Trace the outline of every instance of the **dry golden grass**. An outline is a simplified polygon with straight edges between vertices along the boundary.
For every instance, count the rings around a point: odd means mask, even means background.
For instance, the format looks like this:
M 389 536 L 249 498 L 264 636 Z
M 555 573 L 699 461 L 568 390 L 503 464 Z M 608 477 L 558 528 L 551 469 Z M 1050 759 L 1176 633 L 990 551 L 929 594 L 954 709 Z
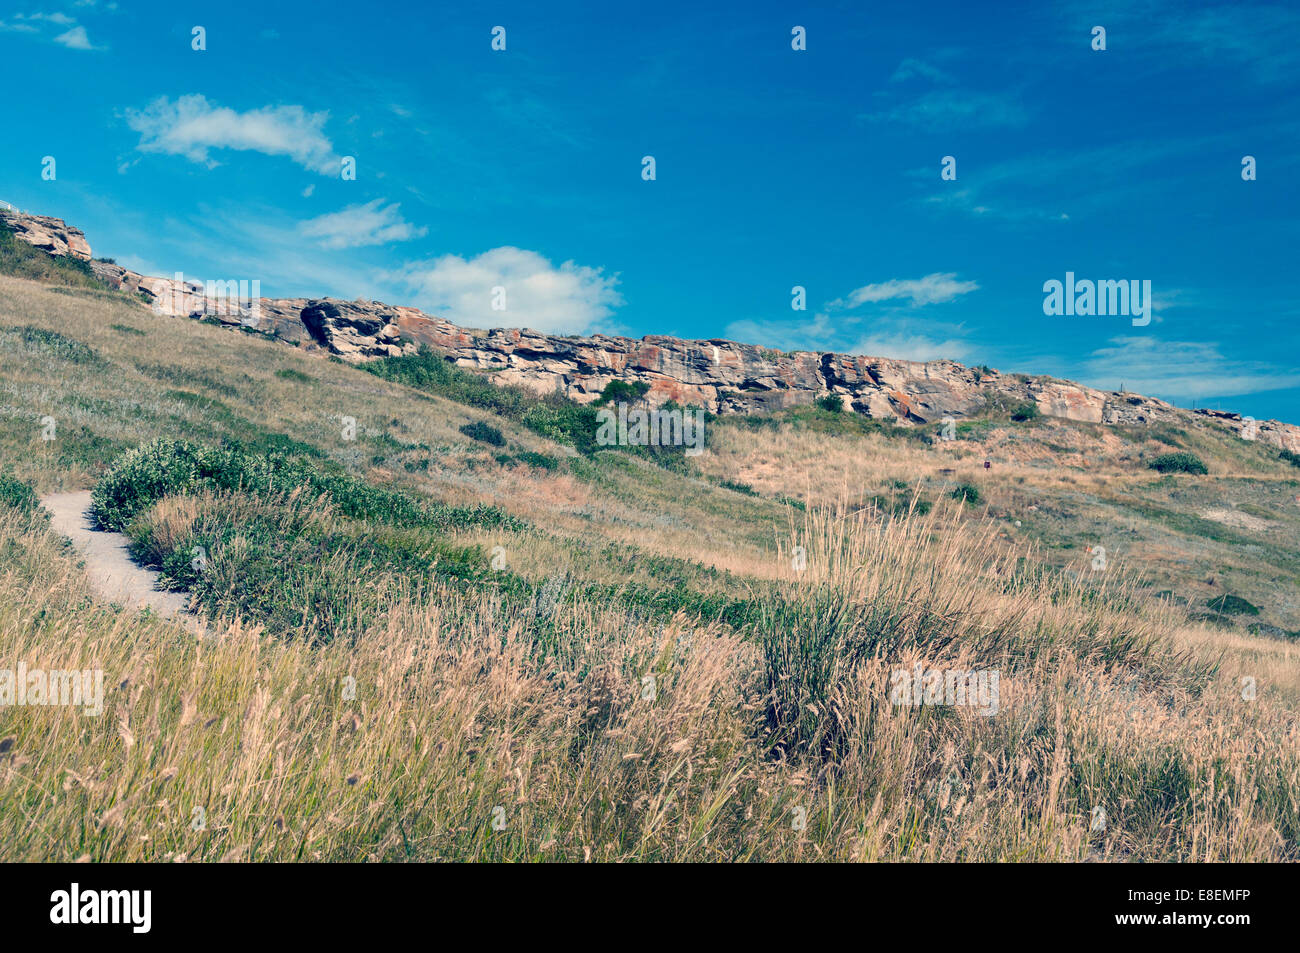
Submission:
M 180 626 L 92 602 L 76 557 L 37 520 L 0 505 L 0 665 L 104 670 L 105 714 L 58 707 L 0 707 L 0 860 L 1085 860 L 1295 860 L 1300 852 L 1300 662 L 1291 643 L 1189 624 L 1181 604 L 1149 599 L 1136 576 L 1151 560 L 1214 567 L 1115 505 L 1126 494 L 1174 508 L 1194 484 L 1156 490 L 1130 442 L 1077 440 L 1066 425 L 1042 428 L 1066 453 L 1012 434 L 936 448 L 878 435 L 825 435 L 790 425 L 753 431 L 721 423 L 695 477 L 604 454 L 556 474 L 501 468 L 458 425 L 491 416 L 265 340 L 151 314 L 119 299 L 63 295 L 0 276 L 0 332 L 25 324 L 57 331 L 92 347 L 107 365 L 52 364 L 7 334 L 0 349 L 0 461 L 43 491 L 88 486 L 99 471 L 100 440 L 124 448 L 161 436 L 247 436 L 259 427 L 315 447 L 356 475 L 455 503 L 494 502 L 531 524 L 517 533 L 478 528 L 448 531 L 447 542 L 507 546 L 510 571 L 534 583 L 566 576 L 617 585 L 650 557 L 670 557 L 695 587 L 752 600 L 758 617 L 739 631 L 681 614 L 666 622 L 613 600 L 563 599 L 522 609 L 491 590 L 326 566 L 354 602 L 383 608 L 356 616 L 330 644 L 309 646 L 302 626 L 266 631 L 227 612 L 198 638 Z M 987 718 L 964 706 L 890 704 L 891 673 L 914 667 L 1000 672 L 999 713 Z M 161 499 L 146 515 L 158 554 L 181 547 L 198 519 L 222 507 L 245 518 L 284 519 L 278 502 L 197 496 Z M 1111 545 L 1111 570 L 1089 573 L 1085 545 L 1130 529 L 1149 534 L 1144 549 Z M 890 514 L 866 502 L 891 491 L 934 502 L 930 513 Z M 298 500 L 292 514 L 327 532 L 348 528 L 329 508 Z M 564 450 L 491 417 L 517 446 L 561 456 Z M 962 480 L 982 486 L 990 506 L 962 506 L 944 494 Z M 55 415 L 68 444 L 42 444 L 36 419 Z M 213 559 L 239 588 L 239 544 Z M 726 478 L 752 484 L 764 500 L 710 485 Z M 338 440 L 339 417 L 357 416 L 360 440 Z M 1074 518 L 1069 549 L 1047 531 Z M 783 495 L 808 501 L 806 514 L 773 501 Z M 111 330 L 113 322 L 150 330 L 144 339 Z M 1237 544 L 1204 540 L 1209 560 Z M 989 446 L 1009 449 L 983 471 Z M 1253 474 L 1265 493 L 1280 478 Z M 731 572 L 725 585 L 703 570 Z
M 774 758 L 765 655 L 799 678 L 812 657 L 774 650 L 822 616 L 795 613 L 757 644 L 683 619 L 662 627 L 637 622 L 613 607 L 570 603 L 555 611 L 553 638 L 540 653 L 535 620 L 503 614 L 490 596 L 440 591 L 432 601 L 399 595 L 383 619 L 355 639 L 316 648 L 233 621 L 219 622 L 199 641 L 175 626 L 92 605 L 74 561 L 40 523 L 11 511 L 0 517 L 0 657 L 48 668 L 103 668 L 108 689 L 102 717 L 54 707 L 6 708 L 0 733 L 12 740 L 0 761 L 0 855 L 6 860 L 295 860 L 493 859 L 638 860 L 1079 860 L 1088 857 L 1199 860 L 1295 859 L 1298 762 L 1292 656 L 1260 659 L 1247 647 L 1170 630 L 1168 617 L 1133 610 L 1122 584 L 1098 598 L 1078 589 L 1013 577 L 984 526 L 915 519 L 869 525 L 861 515 L 814 513 L 798 528 L 809 566 L 787 580 L 790 603 L 841 607 L 837 663 L 814 718 L 840 738 L 834 759 L 796 745 Z M 1002 670 L 1001 710 L 991 718 L 962 707 L 892 705 L 887 688 L 891 670 L 913 666 Z M 1259 695 L 1245 702 L 1234 681 L 1244 669 L 1258 670 Z M 1221 673 L 1196 664 L 1203 654 L 1226 654 Z M 1095 806 L 1107 812 L 1106 830 L 1090 831 Z M 185 522 L 184 503 L 163 518 Z

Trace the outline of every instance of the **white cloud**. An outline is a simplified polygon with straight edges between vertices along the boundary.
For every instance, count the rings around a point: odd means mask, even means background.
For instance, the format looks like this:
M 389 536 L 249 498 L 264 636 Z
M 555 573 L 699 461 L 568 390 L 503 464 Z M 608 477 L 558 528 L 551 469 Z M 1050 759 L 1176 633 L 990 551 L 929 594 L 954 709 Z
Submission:
M 321 247 L 337 249 L 376 245 L 407 240 L 425 235 L 428 228 L 417 227 L 403 220 L 399 212 L 400 205 L 396 203 L 385 206 L 381 198 L 365 204 L 351 205 L 340 211 L 322 215 L 303 223 L 300 227 L 303 236 L 317 240 Z
M 859 339 L 845 351 L 850 354 L 924 362 L 942 359 L 963 360 L 972 352 L 968 342 L 955 338 L 937 339 L 900 330 L 883 334 L 873 334 Z
M 86 29 L 82 26 L 76 26 L 56 37 L 53 41 L 71 49 L 86 50 L 95 49 L 89 40 Z
M 243 112 L 211 104 L 201 94 L 191 94 L 172 101 L 166 97 L 157 98 L 143 110 L 127 112 L 128 126 L 141 135 L 139 150 L 182 156 L 192 161 L 213 166 L 217 163 L 209 157 L 209 149 L 230 149 L 286 156 L 307 169 L 324 174 L 338 174 L 341 161 L 323 130 L 329 112 L 309 112 L 299 105 L 268 106 Z
M 57 12 L 52 14 L 40 13 L 28 15 L 18 14 L 15 18 L 19 20 L 23 20 L 35 22 L 43 21 L 52 23 L 57 25 L 68 26 L 76 23 L 75 19 L 63 13 Z
M 923 78 L 935 83 L 945 83 L 952 82 L 953 78 L 943 70 L 923 60 L 912 58 L 904 58 L 889 79 L 891 83 L 901 83 L 918 77 Z
M 537 252 L 507 246 L 492 249 L 470 259 L 449 254 L 432 261 L 408 266 L 400 277 L 419 292 L 423 309 L 466 327 L 526 327 L 549 332 L 584 333 L 599 327 L 624 300 L 616 289 L 618 277 L 604 274 L 602 269 L 578 265 L 570 260 L 557 267 Z M 505 288 L 506 311 L 492 310 L 494 288 Z
M 831 309 L 854 308 L 864 304 L 900 299 L 908 300 L 913 308 L 936 303 L 944 303 L 980 288 L 976 282 L 958 280 L 955 273 L 933 273 L 918 279 L 897 279 L 866 285 L 851 292 L 846 299 L 837 299 L 826 306 Z
M 1083 363 L 1081 378 L 1084 382 L 1104 389 L 1117 389 L 1122 383 L 1127 390 L 1182 401 L 1241 395 L 1300 386 L 1300 372 L 1280 369 L 1263 361 L 1249 361 L 1225 357 L 1218 343 L 1164 340 L 1149 336 L 1122 336 L 1110 339 L 1109 346 L 1093 351 Z
M 925 362 L 938 359 L 964 360 L 973 352 L 971 346 L 964 338 L 964 327 L 959 323 L 917 318 L 921 306 L 950 302 L 979 288 L 978 282 L 959 280 L 955 273 L 933 273 L 918 279 L 897 279 L 866 285 L 826 304 L 823 309 L 808 317 L 769 319 L 747 319 L 728 324 L 725 334 L 738 341 L 795 350 L 842 353 Z M 863 311 L 852 310 L 868 304 L 880 306 Z
M 81 50 L 90 50 L 103 49 L 92 44 L 84 26 L 79 25 L 76 19 L 62 12 L 48 13 L 16 14 L 11 22 L 0 21 L 0 32 L 17 32 L 33 34 L 40 34 L 58 44 L 70 49 Z M 67 28 L 51 38 L 49 34 L 62 28 Z

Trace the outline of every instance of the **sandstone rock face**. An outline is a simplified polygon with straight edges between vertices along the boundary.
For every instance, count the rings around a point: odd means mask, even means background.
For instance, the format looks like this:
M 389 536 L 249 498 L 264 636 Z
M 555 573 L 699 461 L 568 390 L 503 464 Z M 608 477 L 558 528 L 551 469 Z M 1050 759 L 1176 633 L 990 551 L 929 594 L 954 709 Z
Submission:
M 717 414 L 752 414 L 809 404 L 820 397 L 836 393 L 853 412 L 907 426 L 973 416 L 991 403 L 1034 402 L 1044 415 L 1106 425 L 1136 426 L 1187 420 L 1190 413 L 1157 399 L 1124 392 L 1108 392 L 1044 376 L 1005 375 L 944 360 L 920 362 L 822 352 L 791 353 L 720 339 L 690 340 L 650 335 L 639 340 L 601 335 L 581 337 L 553 335 L 526 329 L 471 330 L 411 308 L 363 300 L 249 298 L 245 290 L 214 283 L 144 276 L 112 263 L 92 261 L 91 267 L 106 284 L 139 297 L 159 315 L 213 320 L 267 335 L 300 348 L 330 353 L 352 363 L 413 353 L 426 345 L 461 367 L 493 371 L 489 379 L 543 393 L 557 392 L 583 404 L 594 401 L 610 381 L 644 382 L 649 388 L 646 399 L 653 407 L 671 401 L 697 405 Z M 20 237 L 53 253 L 91 257 L 83 234 L 59 220 L 8 213 Z M 1271 445 L 1300 453 L 1300 427 L 1275 421 L 1249 422 L 1234 414 L 1198 410 L 1205 419 Z
M 79 229 L 69 226 L 61 219 L 44 216 L 36 216 L 0 207 L 0 220 L 14 231 L 16 237 L 55 256 L 68 256 L 90 261 L 92 257 L 91 249 L 83 232 Z

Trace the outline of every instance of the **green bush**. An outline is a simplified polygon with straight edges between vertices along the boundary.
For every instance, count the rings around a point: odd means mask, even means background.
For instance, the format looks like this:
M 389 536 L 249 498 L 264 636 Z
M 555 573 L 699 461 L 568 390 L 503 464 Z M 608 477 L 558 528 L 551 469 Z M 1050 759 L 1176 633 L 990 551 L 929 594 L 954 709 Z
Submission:
M 262 496 L 284 495 L 301 488 L 332 501 L 344 516 L 401 526 L 500 526 L 520 529 L 523 523 L 492 506 L 456 507 L 440 503 L 420 503 L 400 492 L 372 486 L 345 473 L 324 471 L 305 460 L 276 452 L 252 454 L 237 446 L 216 448 L 180 440 L 158 439 L 122 454 L 92 492 L 92 512 L 100 527 L 122 531 L 133 517 L 163 497 L 201 491 L 243 491 Z
M 281 368 L 274 373 L 276 377 L 282 379 L 289 380 L 300 383 L 316 383 L 316 378 L 292 368 Z
M 1041 416 L 1041 412 L 1037 403 L 1033 401 L 1025 401 L 1012 409 L 1010 415 L 1011 421 L 1021 422 L 1033 420 Z
M 520 451 L 517 455 L 518 460 L 532 467 L 549 471 L 555 471 L 559 466 L 559 462 L 556 458 L 540 453 L 533 451 Z
M 1296 467 L 1300 467 L 1300 454 L 1298 454 L 1286 449 L 1281 449 L 1279 456 L 1280 459 Z
M 1216 612 L 1227 615 L 1256 615 L 1260 614 L 1260 609 L 1245 599 L 1236 595 L 1227 594 L 1208 600 L 1206 606 Z
M 14 508 L 26 513 L 33 512 L 40 504 L 34 491 L 29 485 L 6 474 L 0 474 L 0 505 Z
M 759 494 L 755 491 L 751 485 L 735 481 L 727 480 L 722 480 L 718 486 L 749 496 L 758 496 Z
M 827 394 L 816 399 L 816 404 L 824 410 L 834 413 L 841 413 L 844 408 L 844 404 L 843 397 L 838 394 Z
M 1203 475 L 1208 473 L 1208 469 L 1202 460 L 1193 454 L 1186 452 L 1173 452 L 1159 455 L 1148 464 L 1149 468 L 1162 473 L 1186 473 Z
M 973 505 L 977 505 L 981 503 L 983 499 L 980 489 L 972 483 L 962 483 L 949 493 L 952 499 Z
M 461 433 L 473 439 L 498 447 L 504 446 L 506 441 L 500 430 L 482 421 L 474 421 L 463 425 L 459 429 Z
M 594 404 L 600 406 L 610 403 L 635 403 L 642 399 L 650 390 L 650 384 L 640 381 L 629 383 L 615 378 L 607 383 Z

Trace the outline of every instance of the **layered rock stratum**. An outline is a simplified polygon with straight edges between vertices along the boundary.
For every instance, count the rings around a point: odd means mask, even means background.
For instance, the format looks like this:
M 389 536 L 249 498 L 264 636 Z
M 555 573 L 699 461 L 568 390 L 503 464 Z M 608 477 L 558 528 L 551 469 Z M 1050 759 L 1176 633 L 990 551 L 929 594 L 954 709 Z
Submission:
M 19 238 L 50 253 L 88 260 L 95 274 L 110 287 L 138 296 L 158 315 L 220 320 L 307 350 L 320 350 L 352 363 L 412 353 L 427 345 L 459 366 L 488 371 L 493 382 L 522 386 L 539 393 L 556 392 L 584 404 L 595 400 L 611 380 L 647 384 L 647 403 L 697 404 L 716 414 L 752 414 L 808 404 L 831 393 L 841 396 L 845 407 L 869 417 L 911 426 L 974 416 L 992 404 L 1033 402 L 1044 415 L 1108 425 L 1142 425 L 1180 420 L 1191 413 L 1273 446 L 1300 453 L 1300 427 L 1273 420 L 1257 421 L 1229 412 L 1181 409 L 1159 399 L 1121 391 L 1106 391 L 1042 375 L 1006 374 L 944 360 L 921 362 L 825 352 L 787 352 L 723 339 L 687 340 L 671 337 L 563 336 L 516 328 L 467 329 L 417 309 L 364 300 L 248 297 L 248 287 L 142 275 L 111 262 L 94 260 L 83 232 L 57 219 L 0 209 L 0 216 Z

